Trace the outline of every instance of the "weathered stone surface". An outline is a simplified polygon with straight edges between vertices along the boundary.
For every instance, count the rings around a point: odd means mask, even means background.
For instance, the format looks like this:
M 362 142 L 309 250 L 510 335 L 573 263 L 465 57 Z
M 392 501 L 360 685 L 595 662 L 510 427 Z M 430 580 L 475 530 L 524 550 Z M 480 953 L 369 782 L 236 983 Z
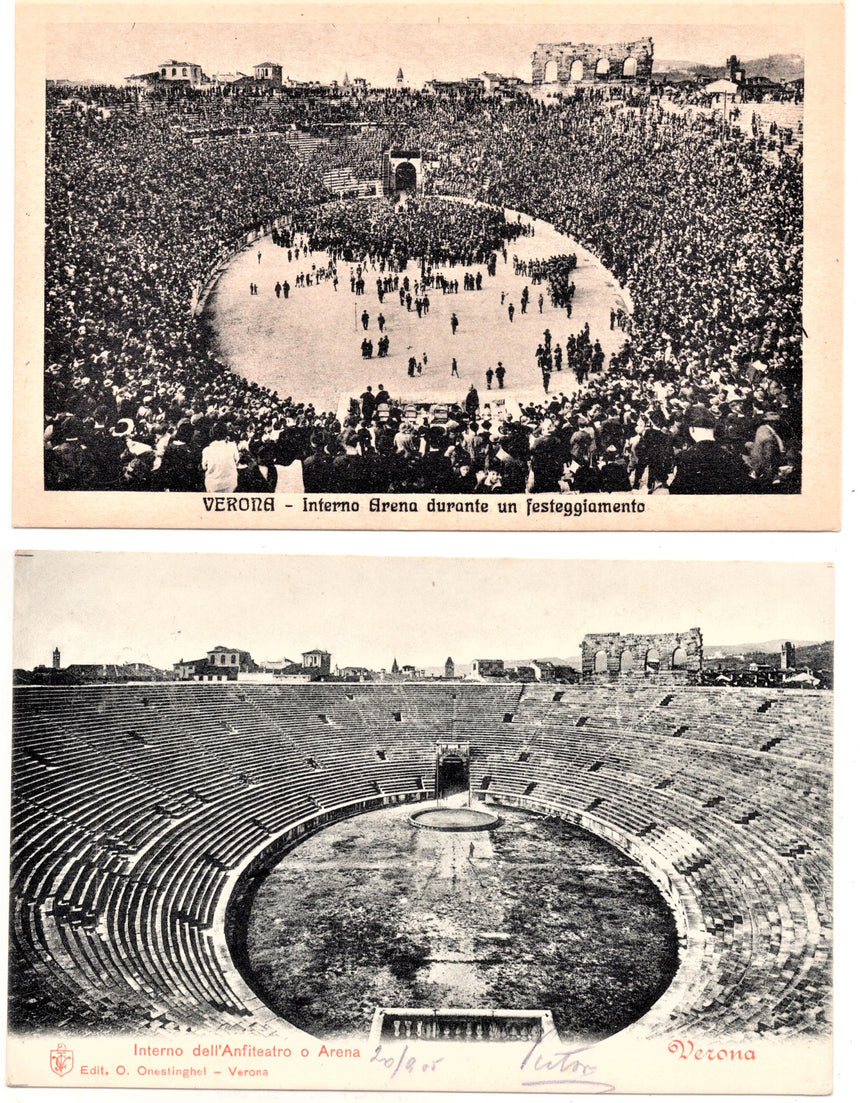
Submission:
M 532 56 L 532 83 L 536 85 L 551 83 L 570 84 L 581 82 L 633 80 L 642 81 L 650 79 L 653 63 L 654 50 L 653 39 L 648 37 L 628 42 L 603 44 L 581 43 L 544 43 L 538 45 Z
M 701 630 L 696 627 L 683 632 L 648 635 L 609 633 L 587 634 L 581 644 L 583 678 L 658 675 L 669 674 L 697 680 L 701 672 L 703 655 Z M 602 654 L 606 657 L 605 670 L 601 659 Z

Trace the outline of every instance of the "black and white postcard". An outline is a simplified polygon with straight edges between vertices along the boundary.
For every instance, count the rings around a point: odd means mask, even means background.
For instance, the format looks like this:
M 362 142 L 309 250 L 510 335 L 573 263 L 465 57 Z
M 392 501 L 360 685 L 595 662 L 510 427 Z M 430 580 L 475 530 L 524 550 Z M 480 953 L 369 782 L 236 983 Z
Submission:
M 831 530 L 839 527 L 841 405 L 843 13 L 839 4 L 788 4 L 623 6 L 459 5 L 42 5 L 23 3 L 18 8 L 15 523 L 50 526 L 507 530 Z
M 35 553 L 16 559 L 8 1078 L 15 1085 L 62 1087 L 189 1087 L 522 1092 L 828 1093 L 831 1054 L 833 571 L 824 564 Z

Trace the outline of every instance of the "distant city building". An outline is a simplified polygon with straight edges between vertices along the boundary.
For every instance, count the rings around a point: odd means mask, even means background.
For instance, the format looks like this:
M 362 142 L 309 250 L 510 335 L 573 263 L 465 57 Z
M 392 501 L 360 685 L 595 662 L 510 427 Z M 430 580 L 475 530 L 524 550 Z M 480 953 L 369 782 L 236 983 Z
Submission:
M 735 55 L 731 55 L 726 61 L 725 78 L 730 81 L 740 85 L 745 84 L 746 72 L 739 60 Z
M 578 683 L 581 679 L 580 672 L 573 667 L 563 664 L 558 664 L 544 660 L 533 660 L 529 668 L 533 672 L 535 681 L 547 683 L 560 683 L 569 684 Z
M 398 68 L 396 79 L 396 84 L 398 88 L 403 87 L 404 83 L 404 76 L 402 68 Z
M 395 656 L 391 669 L 391 674 L 396 675 L 400 673 L 400 669 L 396 658 Z
M 210 665 L 224 667 L 229 667 L 244 671 L 249 671 L 255 669 L 255 665 L 249 652 L 238 649 L 218 646 L 208 652 L 207 657 Z
M 473 659 L 469 677 L 473 679 L 503 677 L 505 670 L 503 659 Z
M 254 66 L 254 77 L 257 81 L 266 83 L 270 87 L 276 89 L 281 89 L 283 82 L 282 66 L 276 62 L 267 61 L 258 64 Z
M 421 90 L 434 95 L 453 95 L 464 92 L 472 88 L 472 85 L 464 79 L 458 80 L 439 80 L 434 78 L 425 82 Z
M 284 657 L 283 659 L 262 661 L 258 665 L 259 669 L 266 672 L 277 673 L 291 672 L 295 668 L 300 668 L 301 664 L 291 659 Z
M 336 676 L 346 680 L 355 681 L 372 681 L 375 677 L 374 672 L 367 668 L 360 666 L 344 666 L 346 667 L 336 668 Z
M 249 79 L 245 73 L 238 72 L 217 73 L 212 75 L 210 79 L 213 86 L 223 87 L 236 85 L 243 81 Z
M 127 86 L 145 89 L 153 88 L 161 79 L 159 70 L 155 70 L 150 72 L 142 74 L 135 74 L 127 76 L 124 79 Z
M 258 670 L 249 652 L 234 648 L 220 645 L 209 650 L 204 658 L 189 660 L 180 659 L 173 667 L 175 675 L 181 680 L 237 680 L 240 673 L 250 673 Z
M 512 90 L 522 86 L 524 83 L 520 78 L 513 76 L 508 77 L 501 74 L 488 72 L 485 71 L 478 74 L 477 81 L 485 95 L 491 95 L 501 91 Z
M 326 677 L 330 675 L 331 669 L 331 655 L 326 651 L 314 649 L 307 652 L 302 653 L 302 666 L 314 676 L 319 677 Z
M 204 83 L 204 76 L 201 66 L 187 61 L 179 61 L 171 59 L 160 64 L 158 70 L 161 81 L 180 83 L 186 83 L 192 87 L 198 87 Z
M 796 670 L 796 649 L 793 643 L 786 641 L 781 645 L 781 670 Z
M 137 662 L 121 664 L 105 663 L 71 664 L 63 669 L 60 665 L 60 649 L 54 648 L 51 668 L 40 664 L 31 671 L 15 670 L 13 675 L 16 684 L 35 684 L 65 686 L 99 683 L 124 684 L 128 683 L 166 681 L 173 680 L 174 676 L 149 664 Z
M 444 667 L 444 676 L 447 678 L 451 678 L 455 677 L 455 665 L 452 658 L 448 657 L 445 662 Z

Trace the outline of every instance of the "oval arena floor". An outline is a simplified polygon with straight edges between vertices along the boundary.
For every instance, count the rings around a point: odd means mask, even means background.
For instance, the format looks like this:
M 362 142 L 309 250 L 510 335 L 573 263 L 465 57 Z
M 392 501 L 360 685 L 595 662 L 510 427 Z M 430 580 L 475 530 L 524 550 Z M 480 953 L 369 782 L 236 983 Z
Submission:
M 328 265 L 328 253 L 317 252 L 287 260 L 287 250 L 274 245 L 270 235 L 252 244 L 231 258 L 207 300 L 206 315 L 219 355 L 239 375 L 324 410 L 335 410 L 344 395 L 356 397 L 367 387 L 383 382 L 392 395 L 405 402 L 462 402 L 471 383 L 475 385 L 483 403 L 506 399 L 516 413 L 516 404 L 545 397 L 534 353 L 547 328 L 561 347 L 588 322 L 592 340 L 599 339 L 607 359 L 621 347 L 626 334 L 610 327 L 610 311 L 630 308 L 614 276 L 581 244 L 543 221 L 521 216 L 536 232 L 508 244 L 507 261 L 499 250 L 495 277 L 485 275 L 482 291 L 447 294 L 430 289 L 431 311 L 422 318 L 400 305 L 396 294 L 388 293 L 380 305 L 375 290 L 376 269 L 369 271 L 367 293 L 360 297 L 350 292 L 349 272 L 355 266 L 340 260 L 338 290 L 329 282 L 297 288 L 297 274 Z M 546 285 L 532 286 L 529 278 L 514 273 L 513 256 L 526 262 L 574 252 L 579 260 L 573 275 L 576 289 L 571 318 L 549 302 Z M 362 337 L 378 338 L 377 315 L 383 313 L 391 343 L 388 358 L 364 360 L 360 352 Z M 507 371 L 504 391 L 486 389 L 485 371 L 502 361 Z M 575 393 L 579 387 L 572 372 L 553 373 L 550 392 Z M 463 281 L 464 273 L 478 270 L 478 265 L 454 265 L 441 268 L 447 279 Z M 429 358 L 421 375 L 407 376 L 409 356 Z M 274 284 L 287 279 L 292 289 L 288 300 L 274 294 Z M 532 300 L 525 315 L 520 312 L 520 293 L 528 285 Z M 420 275 L 420 266 L 412 259 L 401 274 L 414 279 Z M 372 318 L 366 335 L 358 320 L 365 308 Z M 452 311 L 460 319 L 456 335 L 450 329 Z M 451 360 L 457 357 L 459 378 L 451 376 Z M 507 303 L 517 304 L 513 321 L 508 320 Z M 259 295 L 249 295 L 250 281 L 258 282 Z M 541 313 L 537 301 L 539 293 L 548 298 Z M 507 211 L 508 221 L 516 221 L 517 212 Z
M 307 831 L 352 815 L 431 795 L 437 740 L 470 742 L 472 799 L 561 819 L 609 843 L 647 874 L 672 910 L 680 964 L 664 993 L 629 1029 L 648 1036 L 683 1030 L 720 1037 L 825 1033 L 829 1022 L 831 951 L 831 694 L 677 687 L 636 682 L 578 687 L 442 684 L 253 686 L 209 684 L 17 689 L 13 758 L 10 1029 L 218 1029 L 279 1033 L 289 1025 L 249 987 L 233 957 L 244 936 L 237 904 L 252 876 L 272 869 Z M 360 838 L 362 820 L 350 820 L 351 834 Z

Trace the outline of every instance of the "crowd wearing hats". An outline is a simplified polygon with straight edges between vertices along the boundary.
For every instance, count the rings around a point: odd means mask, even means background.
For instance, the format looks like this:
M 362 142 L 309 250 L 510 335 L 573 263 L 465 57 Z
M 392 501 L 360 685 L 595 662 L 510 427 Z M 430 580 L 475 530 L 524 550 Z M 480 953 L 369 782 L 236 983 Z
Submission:
M 483 257 L 512 224 L 499 214 L 505 206 L 548 221 L 592 249 L 626 288 L 634 304 L 621 349 L 578 387 L 547 388 L 545 400 L 518 409 L 477 407 L 467 395 L 442 424 L 408 416 L 396 400 L 344 419 L 236 376 L 219 361 L 190 306 L 191 292 L 235 238 L 285 215 L 306 220 L 306 231 L 334 250 L 345 247 L 317 162 L 299 160 L 287 135 L 270 129 L 236 139 L 196 142 L 182 132 L 183 101 L 156 112 L 131 110 L 127 93 L 85 91 L 91 101 L 62 112 L 48 95 L 45 268 L 45 478 L 48 489 L 250 492 L 265 489 L 352 491 L 739 493 L 798 491 L 801 474 L 802 306 L 802 161 L 795 153 L 763 158 L 758 142 L 702 113 L 687 113 L 631 91 L 618 101 L 587 92 L 556 104 L 457 96 L 380 96 L 343 107 L 350 120 L 368 124 L 368 142 L 416 145 L 429 152 L 425 172 L 428 191 L 476 198 L 491 205 L 468 208 L 471 230 L 459 243 L 442 204 L 420 239 L 443 255 Z M 403 238 L 394 207 L 384 208 L 384 248 L 410 254 L 419 244 Z M 379 251 L 369 224 L 356 236 L 351 220 L 349 250 Z M 282 110 L 312 130 L 318 106 L 291 104 Z
M 417 199 L 409 196 L 402 204 L 382 199 L 341 201 L 298 211 L 293 221 L 295 228 L 305 234 L 310 249 L 329 251 L 334 258 L 351 262 L 368 260 L 372 264 L 404 268 L 408 260 L 418 258 L 430 266 L 491 263 L 495 253 L 507 243 L 527 231 L 522 222 L 507 221 L 503 209 L 483 206 L 468 206 L 438 198 Z

